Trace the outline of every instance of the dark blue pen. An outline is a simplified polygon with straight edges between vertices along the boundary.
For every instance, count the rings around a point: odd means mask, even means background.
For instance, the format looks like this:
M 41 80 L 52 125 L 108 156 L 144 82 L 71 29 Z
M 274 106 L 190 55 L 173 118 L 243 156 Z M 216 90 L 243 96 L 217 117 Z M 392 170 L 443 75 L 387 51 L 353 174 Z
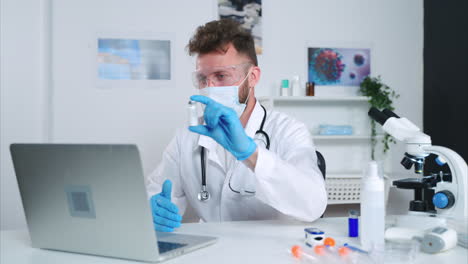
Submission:
M 347 243 L 344 243 L 346 244 L 342 245 L 354 251 L 365 254 L 369 255 L 367 254 L 370 254 L 366 251 L 356 247 L 352 246 Z

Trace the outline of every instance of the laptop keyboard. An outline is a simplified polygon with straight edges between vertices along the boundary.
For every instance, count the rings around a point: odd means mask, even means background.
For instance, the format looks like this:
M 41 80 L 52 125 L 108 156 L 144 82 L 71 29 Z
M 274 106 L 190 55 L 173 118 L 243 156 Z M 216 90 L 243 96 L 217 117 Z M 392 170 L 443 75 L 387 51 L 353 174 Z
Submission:
M 188 245 L 186 244 L 185 244 L 169 242 L 158 241 L 158 245 L 159 251 L 160 254 L 176 249 Z

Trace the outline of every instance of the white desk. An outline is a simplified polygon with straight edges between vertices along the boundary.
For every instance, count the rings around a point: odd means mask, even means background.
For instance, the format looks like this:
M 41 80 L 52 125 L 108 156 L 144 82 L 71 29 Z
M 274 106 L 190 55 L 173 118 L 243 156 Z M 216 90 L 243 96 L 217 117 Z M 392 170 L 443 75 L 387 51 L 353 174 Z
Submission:
M 347 235 L 347 218 L 323 218 L 311 224 L 289 221 L 261 221 L 185 224 L 177 231 L 182 233 L 206 235 L 219 237 L 219 241 L 213 245 L 173 259 L 164 263 L 257 263 L 298 263 L 286 252 L 294 243 L 303 246 L 304 227 L 317 227 L 325 231 L 327 235 L 340 239 Z M 65 263 L 69 264 L 80 263 L 142 263 L 123 260 L 54 251 L 31 248 L 29 236 L 26 230 L 19 231 L 2 231 L 0 243 L 0 264 L 19 264 L 32 263 L 36 264 L 55 263 Z M 468 263 L 467 249 L 458 246 L 450 251 L 434 255 L 420 253 L 415 263 L 438 263 L 443 264 Z M 358 241 L 350 239 L 350 243 L 358 245 Z

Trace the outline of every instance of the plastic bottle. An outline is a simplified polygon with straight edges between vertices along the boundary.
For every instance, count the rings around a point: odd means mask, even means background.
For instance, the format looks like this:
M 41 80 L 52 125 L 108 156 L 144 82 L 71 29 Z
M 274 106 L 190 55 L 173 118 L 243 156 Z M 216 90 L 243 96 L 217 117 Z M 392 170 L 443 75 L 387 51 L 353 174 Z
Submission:
M 304 96 L 304 94 L 301 90 L 300 83 L 300 79 L 298 75 L 294 75 L 292 79 L 291 84 L 292 95 L 295 96 Z
M 283 81 L 282 79 L 281 92 L 281 96 L 289 96 L 289 80 L 285 79 Z
M 380 174 L 377 162 L 371 161 L 368 165 L 367 169 L 362 179 L 361 186 L 361 195 L 360 193 L 361 202 L 360 237 L 362 248 L 369 251 L 376 251 L 383 252 L 385 244 L 384 245 L 385 219 L 384 196 L 384 186 L 383 175 Z

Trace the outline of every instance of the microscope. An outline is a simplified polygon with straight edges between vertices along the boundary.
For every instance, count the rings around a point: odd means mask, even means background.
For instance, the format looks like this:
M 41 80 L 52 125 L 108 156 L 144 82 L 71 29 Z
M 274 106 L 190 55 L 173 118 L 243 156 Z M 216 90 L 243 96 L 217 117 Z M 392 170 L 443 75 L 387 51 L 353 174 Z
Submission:
M 400 117 L 390 110 L 386 109 L 380 111 L 373 106 L 368 113 L 371 118 L 382 126 L 383 130 L 398 140 L 406 143 L 406 152 L 401 162 L 404 167 L 409 170 L 414 166 L 414 170 L 416 174 L 422 175 L 422 178 L 410 178 L 393 181 L 393 185 L 402 189 L 410 189 L 414 190 L 414 200 L 410 201 L 410 205 L 409 210 L 415 212 L 423 212 L 434 213 L 459 219 L 466 219 L 468 216 L 468 185 L 467 164 L 461 156 L 452 150 L 441 146 L 432 146 L 430 137 L 419 130 L 419 128 L 407 119 Z M 424 168 L 425 160 L 430 154 L 434 154 L 436 163 L 441 166 L 447 165 L 451 173 L 434 173 L 424 176 Z

